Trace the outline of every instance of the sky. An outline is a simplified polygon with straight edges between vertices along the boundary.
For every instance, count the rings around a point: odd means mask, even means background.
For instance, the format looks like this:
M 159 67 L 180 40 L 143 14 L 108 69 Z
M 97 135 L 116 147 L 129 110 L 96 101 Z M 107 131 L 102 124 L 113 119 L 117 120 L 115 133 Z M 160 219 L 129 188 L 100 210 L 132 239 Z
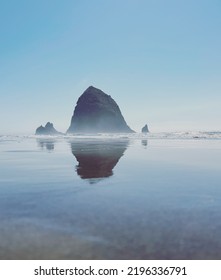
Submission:
M 45 125 L 48 121 L 52 122 L 57 130 L 64 132 L 68 129 L 75 105 L 80 95 L 91 85 L 95 86 L 111 96 L 117 102 L 128 125 L 137 132 L 147 123 L 151 132 L 193 130 L 221 130 L 221 0 L 73 0 L 0 0 L 0 134 L 33 134 L 38 126 Z

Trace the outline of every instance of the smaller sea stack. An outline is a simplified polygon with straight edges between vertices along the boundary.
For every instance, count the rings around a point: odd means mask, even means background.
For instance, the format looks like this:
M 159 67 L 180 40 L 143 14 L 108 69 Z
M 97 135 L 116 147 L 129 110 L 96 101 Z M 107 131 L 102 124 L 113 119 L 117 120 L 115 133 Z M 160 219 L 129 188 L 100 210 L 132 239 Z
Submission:
M 141 132 L 144 133 L 148 133 L 149 131 L 147 124 L 142 128 Z
M 54 128 L 53 123 L 47 122 L 47 125 L 46 123 L 45 127 L 41 125 L 41 126 L 37 128 L 35 134 L 38 135 L 58 135 L 63 133 L 59 132 Z

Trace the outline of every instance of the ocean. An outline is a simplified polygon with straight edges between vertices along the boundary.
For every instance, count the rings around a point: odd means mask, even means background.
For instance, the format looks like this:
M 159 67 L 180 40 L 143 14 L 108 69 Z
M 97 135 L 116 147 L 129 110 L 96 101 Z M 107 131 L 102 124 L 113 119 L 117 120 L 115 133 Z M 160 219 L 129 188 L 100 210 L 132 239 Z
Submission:
M 37 137 L 32 135 L 20 136 L 0 135 L 0 259 L 221 259 L 221 132 L 183 132 L 136 134 L 111 134 Z

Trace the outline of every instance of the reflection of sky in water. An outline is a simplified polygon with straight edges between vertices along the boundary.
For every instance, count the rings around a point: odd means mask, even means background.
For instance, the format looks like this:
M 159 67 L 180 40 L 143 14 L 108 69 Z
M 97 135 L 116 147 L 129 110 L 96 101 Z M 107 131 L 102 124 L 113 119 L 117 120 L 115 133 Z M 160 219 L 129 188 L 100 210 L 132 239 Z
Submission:
M 36 140 L 27 139 L 22 141 L 6 142 L 0 146 L 0 220 L 0 258 L 76 258 L 83 259 L 87 258 L 144 259 L 172 259 L 181 258 L 198 259 L 215 258 L 220 259 L 221 206 L 221 190 L 220 186 L 221 172 L 221 141 L 183 140 L 150 140 L 146 143 L 140 140 L 134 140 L 114 141 L 112 145 L 109 140 L 101 141 L 83 141 L 77 140 L 71 143 L 62 140 L 54 142 L 50 139 L 48 147 L 44 141 L 36 144 Z M 96 184 L 90 185 L 91 180 L 95 180 Z

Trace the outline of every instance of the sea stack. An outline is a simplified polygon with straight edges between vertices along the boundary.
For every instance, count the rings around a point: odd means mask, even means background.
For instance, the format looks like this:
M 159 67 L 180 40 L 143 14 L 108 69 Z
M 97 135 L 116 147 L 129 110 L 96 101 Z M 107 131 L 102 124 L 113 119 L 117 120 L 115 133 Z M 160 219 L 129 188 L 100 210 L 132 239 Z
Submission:
M 62 133 L 57 131 L 54 127 L 52 123 L 48 122 L 47 123 L 45 126 L 45 127 L 41 125 L 41 126 L 36 129 L 36 133 L 34 134 L 39 135 L 55 135 L 62 134 Z
M 142 128 L 141 132 L 144 133 L 148 133 L 149 131 L 147 124 Z
M 79 98 L 76 106 L 71 120 L 71 124 L 67 132 L 68 134 L 79 133 L 132 133 L 134 132 L 127 124 L 122 115 L 118 105 L 111 97 L 99 89 L 98 89 L 90 85 Z

